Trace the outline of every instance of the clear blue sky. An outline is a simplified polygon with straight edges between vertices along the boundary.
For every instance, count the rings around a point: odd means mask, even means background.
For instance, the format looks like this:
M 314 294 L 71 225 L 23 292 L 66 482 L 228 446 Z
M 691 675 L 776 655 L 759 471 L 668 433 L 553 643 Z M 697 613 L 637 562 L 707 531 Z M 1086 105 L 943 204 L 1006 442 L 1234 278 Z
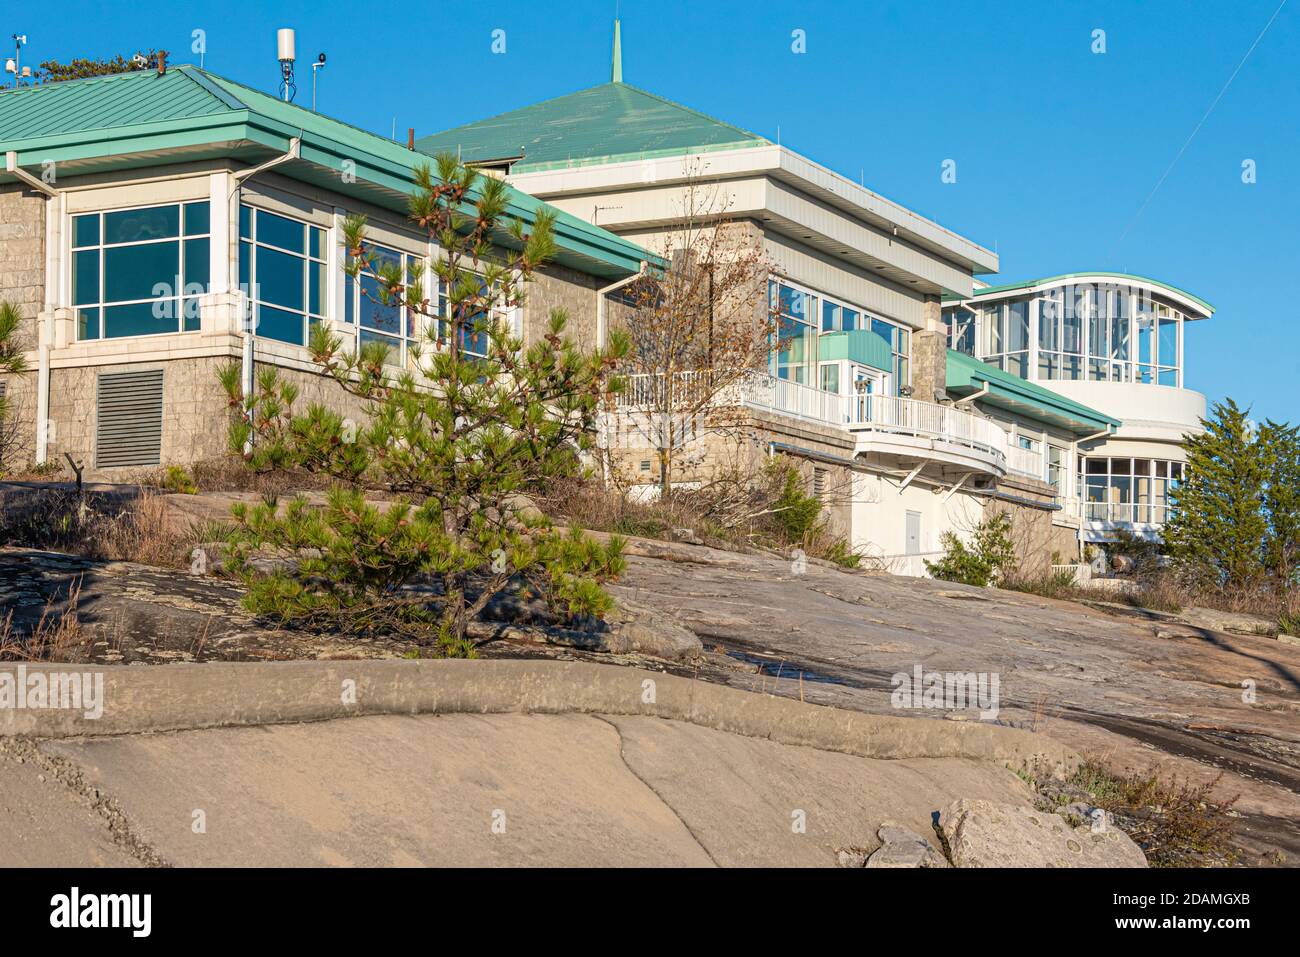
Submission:
M 1294 290 L 1300 275 L 1300 56 L 1300 0 L 1286 5 L 1123 241 L 1119 239 L 1281 0 L 1052 3 L 902 0 L 780 4 L 759 0 L 622 0 L 624 80 L 774 139 L 848 176 L 1001 254 L 1001 281 L 1089 269 L 1135 272 L 1181 285 L 1217 306 L 1215 318 L 1189 327 L 1186 383 L 1215 400 L 1230 395 L 1262 417 L 1300 421 L 1300 335 Z M 9 4 L 0 31 L 30 35 L 24 61 L 166 48 L 175 62 L 196 62 L 190 32 L 206 30 L 207 68 L 272 92 L 276 83 L 275 28 L 298 29 L 299 103 L 310 103 L 310 62 L 320 50 L 329 55 L 320 83 L 321 110 L 384 135 L 413 126 L 420 135 L 607 81 L 614 1 L 360 4 L 338 0 L 268 4 L 243 0 L 182 4 L 142 0 L 123 5 L 64 0 L 53 19 Z M 945 158 L 957 162 L 957 183 L 944 185 L 939 174 Z M 490 52 L 494 29 L 506 30 L 506 54 Z M 1257 184 L 1242 184 L 1242 161 L 1257 163 Z M 791 33 L 805 30 L 807 53 L 793 54 Z M 1106 31 L 1106 53 L 1092 53 L 1095 29 Z

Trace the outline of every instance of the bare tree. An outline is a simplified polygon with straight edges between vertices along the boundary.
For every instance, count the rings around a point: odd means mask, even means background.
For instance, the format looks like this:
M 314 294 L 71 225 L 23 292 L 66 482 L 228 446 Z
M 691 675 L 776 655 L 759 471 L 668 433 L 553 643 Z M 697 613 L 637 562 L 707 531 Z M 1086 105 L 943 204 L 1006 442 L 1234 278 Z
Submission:
M 699 164 L 688 167 L 677 227 L 663 237 L 657 250 L 666 266 L 647 273 L 623 290 L 622 301 L 627 305 L 629 353 L 618 369 L 626 384 L 619 402 L 619 416 L 646 440 L 656 455 L 661 496 L 671 492 L 673 465 L 682 450 L 708 435 L 741 427 L 741 393 L 748 376 L 766 371 L 770 357 L 777 347 L 776 324 L 765 291 L 770 268 L 756 232 L 727 215 L 730 205 L 718 185 L 704 182 Z

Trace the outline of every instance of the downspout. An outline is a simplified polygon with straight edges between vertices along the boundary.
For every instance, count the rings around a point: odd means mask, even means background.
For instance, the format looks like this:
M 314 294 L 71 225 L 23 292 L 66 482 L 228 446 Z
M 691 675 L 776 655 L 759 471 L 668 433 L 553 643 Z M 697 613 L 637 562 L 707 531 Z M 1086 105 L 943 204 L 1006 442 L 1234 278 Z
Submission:
M 648 271 L 649 264 L 646 260 L 642 260 L 638 272 L 632 275 L 596 290 L 597 299 L 596 345 L 599 350 L 605 345 L 606 330 L 605 306 L 607 295 L 631 283 L 645 275 Z M 611 478 L 609 449 L 601 456 L 602 474 L 604 487 L 609 488 Z
M 239 200 L 235 198 L 241 191 L 244 182 L 261 173 L 301 157 L 302 136 L 291 137 L 288 151 L 255 167 L 232 173 L 235 185 L 230 194 L 230 199 L 235 199 L 234 205 L 236 212 L 233 223 L 237 244 Z M 254 329 L 251 321 L 244 321 L 246 308 L 242 291 L 239 298 L 240 317 L 242 330 L 241 366 L 241 386 L 246 403 L 251 399 L 254 389 Z M 245 455 L 251 452 L 254 432 L 250 429 L 244 448 Z M 238 275 L 229 287 L 238 290 Z M 251 421 L 251 410 L 248 414 Z
M 53 205 L 61 202 L 62 193 L 43 180 L 32 175 L 18 165 L 16 151 L 5 151 L 5 170 L 19 180 L 46 197 L 46 252 L 45 275 L 46 292 L 54 288 L 54 295 L 45 297 L 46 312 L 51 313 L 59 299 L 61 275 L 57 268 L 62 259 L 62 208 Z M 38 354 L 35 459 L 37 465 L 44 465 L 48 458 L 50 381 L 50 337 L 44 336 L 38 320 L 37 337 L 37 350 Z M 51 276 L 52 266 L 55 275 Z
M 606 335 L 606 323 L 605 312 L 606 298 L 608 294 L 626 286 L 647 274 L 649 267 L 648 261 L 641 260 L 639 272 L 597 290 L 597 314 L 596 337 L 597 348 L 604 348 Z
M 991 385 L 986 382 L 980 390 L 953 403 L 954 408 L 964 408 L 967 404 L 972 404 L 989 393 L 991 389 Z

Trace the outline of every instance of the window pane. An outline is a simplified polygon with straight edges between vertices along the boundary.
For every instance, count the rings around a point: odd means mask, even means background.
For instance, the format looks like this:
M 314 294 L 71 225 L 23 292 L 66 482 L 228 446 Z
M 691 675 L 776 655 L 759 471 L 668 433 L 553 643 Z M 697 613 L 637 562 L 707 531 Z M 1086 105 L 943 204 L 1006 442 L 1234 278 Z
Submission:
M 83 309 L 78 311 L 78 327 L 77 336 L 78 340 L 99 339 L 100 327 L 99 319 L 100 313 L 99 309 Z
M 344 322 L 351 325 L 354 321 L 354 304 L 355 282 L 351 275 L 345 276 L 344 317 Z
M 368 332 L 363 329 L 360 333 L 360 342 L 363 347 L 372 342 L 381 342 L 389 349 L 384 362 L 396 363 L 399 355 L 400 346 L 398 340 L 390 337 Z
M 99 213 L 74 217 L 74 247 L 96 246 L 99 242 Z
M 1020 352 L 1029 348 L 1029 319 L 1027 302 L 1013 302 L 1008 305 L 1007 349 L 1011 352 Z
M 300 345 L 304 344 L 304 316 L 265 305 L 259 305 L 256 334 L 262 337 Z
M 172 205 L 143 209 L 104 213 L 104 244 L 134 242 L 175 237 L 179 236 L 180 216 L 180 206 Z
M 312 257 L 320 259 L 324 258 L 323 254 L 324 246 L 324 235 L 323 230 L 315 227 L 309 227 L 309 253 Z
M 304 260 L 270 249 L 259 246 L 256 250 L 256 267 L 257 295 L 259 300 L 299 311 L 304 309 Z M 292 341 L 302 340 L 300 335 Z
M 360 278 L 361 293 L 360 304 L 360 325 L 394 335 L 401 332 L 400 315 L 400 307 L 393 305 L 385 305 L 380 300 L 379 291 L 382 285 L 376 278 L 362 274 Z
M 305 252 L 305 225 L 281 216 L 258 209 L 256 227 L 257 233 L 256 238 L 257 242 L 272 245 L 301 254 Z
M 170 290 L 169 295 L 176 295 L 179 265 L 179 243 L 174 241 L 125 247 L 109 248 L 104 251 L 104 302 L 118 302 L 153 298 L 157 296 L 155 286 L 164 285 Z
M 87 250 L 74 253 L 73 290 L 73 301 L 74 305 L 99 303 L 99 258 L 100 254 L 98 250 Z
M 841 323 L 840 328 L 844 331 L 855 331 L 858 327 L 859 312 L 845 307 L 842 312 Z
M 178 307 L 175 300 L 163 300 L 156 302 L 135 303 L 129 305 L 106 307 L 104 311 L 105 338 L 109 338 L 158 334 L 178 331 L 179 325 Z
M 204 293 L 209 292 L 210 264 L 209 240 L 205 239 L 189 240 L 184 243 L 184 294 L 193 294 L 195 284 L 200 285 Z
M 836 364 L 827 364 L 821 368 L 821 388 L 825 391 L 833 393 L 839 393 L 839 366 Z
M 241 206 L 239 220 L 239 233 L 241 238 L 252 239 L 252 231 L 251 218 L 252 212 L 250 208 L 246 206 Z
M 182 331 L 199 331 L 201 323 L 201 308 L 200 301 L 196 298 L 182 300 L 181 314 L 182 318 Z
M 1162 318 L 1159 321 L 1159 352 L 1157 361 L 1163 366 L 1172 367 L 1177 365 L 1177 320 Z
M 210 233 L 210 202 L 201 202 L 186 204 L 184 211 L 184 230 L 186 235 L 204 235 Z
M 308 299 L 308 311 L 315 315 L 323 315 L 322 291 L 325 283 L 325 265 L 320 263 L 311 263 L 307 264 L 309 282 Z

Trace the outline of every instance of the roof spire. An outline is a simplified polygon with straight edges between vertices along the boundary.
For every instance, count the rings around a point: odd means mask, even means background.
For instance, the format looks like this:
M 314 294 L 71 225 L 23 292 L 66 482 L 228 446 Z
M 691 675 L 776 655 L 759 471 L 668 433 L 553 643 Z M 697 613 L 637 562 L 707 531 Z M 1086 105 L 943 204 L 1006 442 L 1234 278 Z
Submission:
M 616 17 L 614 24 L 614 31 L 612 61 L 611 76 L 611 81 L 617 83 L 623 83 L 622 72 L 621 39 L 620 30 L 620 20 Z

